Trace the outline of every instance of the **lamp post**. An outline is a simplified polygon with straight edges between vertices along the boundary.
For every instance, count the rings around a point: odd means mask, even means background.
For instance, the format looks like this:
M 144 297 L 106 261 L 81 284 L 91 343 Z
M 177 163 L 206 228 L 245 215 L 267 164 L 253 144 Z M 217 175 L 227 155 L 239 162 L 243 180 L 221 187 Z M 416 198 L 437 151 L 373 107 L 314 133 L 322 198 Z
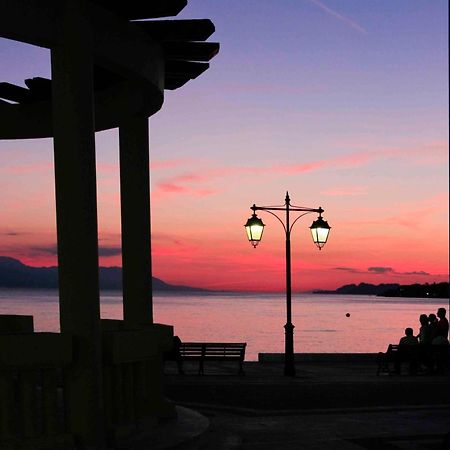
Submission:
M 265 225 L 260 218 L 257 217 L 256 211 L 265 211 L 276 217 L 282 225 L 285 232 L 286 244 L 286 312 L 285 337 L 285 356 L 284 375 L 289 376 L 295 376 L 293 331 L 295 326 L 292 323 L 291 298 L 291 243 L 290 238 L 292 229 L 296 222 L 302 217 L 307 214 L 315 212 L 320 216 L 311 224 L 310 228 L 313 240 L 320 251 L 327 241 L 329 232 L 331 227 L 328 224 L 321 216 L 324 211 L 321 207 L 317 208 L 309 208 L 291 205 L 289 195 L 287 191 L 284 205 L 280 206 L 257 206 L 254 204 L 251 208 L 253 213 L 245 225 L 248 239 L 255 249 L 261 240 Z M 302 212 L 291 224 L 290 219 L 290 212 Z M 273 211 L 285 211 L 285 221 L 276 215 Z

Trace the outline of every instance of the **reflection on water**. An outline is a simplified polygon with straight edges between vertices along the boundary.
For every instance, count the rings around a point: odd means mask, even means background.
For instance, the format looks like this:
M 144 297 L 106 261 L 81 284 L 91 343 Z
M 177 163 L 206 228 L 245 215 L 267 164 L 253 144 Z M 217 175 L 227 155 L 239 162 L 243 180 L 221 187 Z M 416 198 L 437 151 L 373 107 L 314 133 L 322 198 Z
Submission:
M 388 343 L 396 343 L 403 334 L 404 328 L 410 326 L 418 333 L 418 318 L 421 313 L 435 313 L 438 307 L 448 307 L 448 299 L 405 299 L 368 296 L 345 296 L 302 294 L 293 297 L 292 320 L 294 326 L 295 352 L 350 352 L 373 352 L 384 351 Z M 285 300 L 283 294 L 200 294 L 178 295 L 157 293 L 154 298 L 154 321 L 174 325 L 176 334 L 184 341 L 248 342 L 246 359 L 256 360 L 258 352 L 284 352 Z M 0 314 L 33 314 L 36 331 L 59 331 L 59 310 L 56 290 L 14 290 L 0 289 Z M 101 318 L 122 319 L 121 293 L 116 291 L 102 292 L 101 305 Z

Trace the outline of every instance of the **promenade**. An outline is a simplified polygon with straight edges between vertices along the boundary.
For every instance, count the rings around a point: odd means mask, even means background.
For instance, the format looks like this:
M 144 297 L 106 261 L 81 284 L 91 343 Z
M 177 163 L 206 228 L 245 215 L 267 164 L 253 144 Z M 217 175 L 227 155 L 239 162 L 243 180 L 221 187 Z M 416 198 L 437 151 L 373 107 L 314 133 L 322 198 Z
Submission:
M 189 439 L 183 438 L 183 431 L 177 436 L 177 427 L 168 428 L 170 435 L 160 439 L 159 448 L 177 448 L 209 450 L 241 449 L 245 450 L 294 449 L 381 450 L 410 449 L 439 450 L 448 448 L 445 439 L 449 429 L 449 375 L 407 375 L 405 370 L 400 376 L 376 375 L 376 355 L 325 355 L 296 362 L 297 375 L 293 378 L 283 377 L 283 364 L 279 362 L 244 362 L 245 376 L 238 376 L 236 363 L 210 363 L 205 365 L 205 375 L 198 376 L 196 363 L 185 364 L 185 375 L 178 375 L 174 363 L 166 364 L 165 387 L 166 395 L 178 405 L 190 410 L 180 409 L 179 427 L 191 430 Z

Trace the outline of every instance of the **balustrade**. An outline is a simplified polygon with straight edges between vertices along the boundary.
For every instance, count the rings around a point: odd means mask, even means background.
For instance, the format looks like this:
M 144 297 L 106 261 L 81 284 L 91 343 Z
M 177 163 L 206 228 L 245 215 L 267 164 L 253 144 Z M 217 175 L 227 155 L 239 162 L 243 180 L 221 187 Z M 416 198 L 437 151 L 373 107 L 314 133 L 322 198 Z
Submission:
M 64 372 L 70 365 L 72 361 L 72 341 L 71 336 L 54 333 L 20 333 L 16 334 L 0 334 L 0 448 L 11 450 L 31 448 L 41 446 L 45 443 L 46 448 L 53 446 L 57 448 L 63 445 L 69 448 L 74 445 L 72 436 L 66 429 L 65 423 L 64 382 Z
M 0 330 L 0 449 L 5 450 L 28 450 L 32 448 L 74 448 L 76 439 L 65 419 L 69 406 L 65 400 L 65 375 L 71 373 L 73 361 L 73 339 L 71 335 L 58 333 L 34 333 L 31 316 L 0 316 L 0 323 L 4 325 Z M 172 326 L 155 324 L 145 325 L 140 329 L 127 330 L 123 321 L 102 320 L 103 352 L 103 396 L 106 421 L 106 434 L 110 443 L 116 444 L 138 432 L 151 429 L 161 417 L 175 417 L 175 407 L 164 398 L 162 387 L 162 352 L 171 348 L 173 332 Z
M 161 417 L 175 417 L 175 407 L 164 398 L 162 387 L 162 352 L 169 349 L 172 344 L 173 328 L 169 326 L 156 324 L 146 325 L 137 330 L 126 330 L 124 321 L 102 321 L 104 369 L 103 368 L 104 398 L 108 434 L 111 443 L 118 444 L 121 440 L 146 429 L 151 429 Z

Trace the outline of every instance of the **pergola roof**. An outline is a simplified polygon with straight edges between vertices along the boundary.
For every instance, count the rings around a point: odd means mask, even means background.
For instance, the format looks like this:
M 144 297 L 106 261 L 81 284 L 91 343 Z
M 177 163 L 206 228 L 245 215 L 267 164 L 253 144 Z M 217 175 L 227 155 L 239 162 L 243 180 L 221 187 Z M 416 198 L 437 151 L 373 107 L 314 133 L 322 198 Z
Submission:
M 171 90 L 178 89 L 192 79 L 197 77 L 209 68 L 208 62 L 219 52 L 219 43 L 205 42 L 215 31 L 214 24 L 208 19 L 182 20 L 154 20 L 163 17 L 176 16 L 187 4 L 187 0 L 156 0 L 152 1 L 132 0 L 123 1 L 107 0 L 90 0 L 89 4 L 93 29 L 100 35 L 95 37 L 95 43 L 100 48 L 93 51 L 100 56 L 94 59 L 94 89 L 96 94 L 107 89 L 112 92 L 114 85 L 120 85 L 132 76 L 148 78 L 150 67 L 156 55 L 157 67 L 153 71 L 159 72 L 157 85 L 160 90 Z M 0 21 L 0 36 L 18 40 L 49 48 L 57 43 L 57 33 L 58 11 L 51 0 L 42 0 L 35 2 L 41 11 L 29 11 L 28 15 L 24 15 L 23 8 L 34 8 L 35 4 L 26 0 L 16 0 L 10 8 L 12 20 L 8 21 L 8 9 Z M 50 79 L 37 77 L 25 80 L 26 88 L 0 81 L 0 118 L 8 111 L 17 106 L 33 106 L 39 103 L 51 103 L 52 83 Z M 12 26 L 15 18 L 21 25 L 17 27 Z M 110 120 L 106 125 L 99 128 L 109 128 Z M 159 62 L 161 54 L 163 58 L 163 65 Z M 120 52 L 127 57 L 119 58 Z M 32 15 L 36 16 L 34 21 Z
M 127 0 L 90 0 L 91 2 L 104 8 L 114 12 L 124 18 L 130 20 L 137 20 L 175 16 L 187 5 L 187 0 L 161 0 L 157 1 Z

